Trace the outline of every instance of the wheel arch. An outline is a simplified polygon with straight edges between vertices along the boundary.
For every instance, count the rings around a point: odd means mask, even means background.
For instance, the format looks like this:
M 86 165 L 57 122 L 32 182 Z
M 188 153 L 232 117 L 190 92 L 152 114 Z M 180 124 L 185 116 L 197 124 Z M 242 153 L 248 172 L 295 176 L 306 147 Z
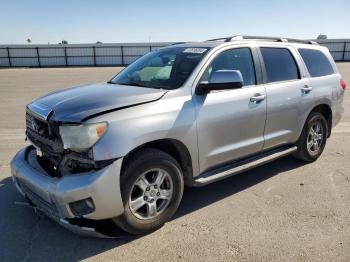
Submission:
M 320 104 L 316 105 L 318 106 L 313 107 L 312 111 L 311 109 L 309 116 L 312 112 L 317 112 L 322 114 L 325 118 L 327 123 L 327 138 L 330 137 L 332 128 L 332 110 L 330 106 L 327 104 L 324 103 Z
M 192 159 L 189 151 L 187 147 L 180 141 L 175 139 L 166 138 L 162 139 L 150 141 L 138 146 L 125 155 L 123 160 L 122 167 L 122 172 L 125 167 L 130 159 L 136 154 L 142 150 L 147 148 L 151 148 L 160 150 L 172 156 L 179 164 L 181 168 L 183 174 L 184 180 L 186 186 L 193 186 L 193 174 Z

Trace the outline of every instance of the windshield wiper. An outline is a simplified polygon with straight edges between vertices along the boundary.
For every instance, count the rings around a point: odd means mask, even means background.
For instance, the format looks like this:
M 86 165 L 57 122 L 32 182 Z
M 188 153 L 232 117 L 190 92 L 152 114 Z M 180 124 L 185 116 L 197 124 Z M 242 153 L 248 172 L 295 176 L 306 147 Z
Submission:
M 115 83 L 113 84 L 117 84 L 129 86 L 133 86 L 142 87 L 156 89 L 163 89 L 160 87 L 152 86 L 144 85 L 137 83 Z
M 147 87 L 147 86 L 139 84 L 140 83 L 118 83 L 121 85 L 134 86 L 143 87 Z
M 122 85 L 133 86 L 144 87 L 148 87 L 137 83 L 115 83 L 110 80 L 111 81 L 106 82 L 109 84 L 115 84 Z
M 169 88 L 161 86 L 156 86 L 142 85 L 138 83 L 115 83 L 111 81 L 106 82 L 109 84 L 116 84 L 129 86 L 133 86 L 142 87 L 156 89 L 172 89 L 170 88 Z

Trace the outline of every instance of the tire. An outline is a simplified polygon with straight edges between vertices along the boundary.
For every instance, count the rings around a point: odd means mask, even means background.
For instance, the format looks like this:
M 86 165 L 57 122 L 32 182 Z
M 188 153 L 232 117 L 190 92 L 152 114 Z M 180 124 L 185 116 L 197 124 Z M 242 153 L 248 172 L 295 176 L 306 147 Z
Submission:
M 124 213 L 113 220 L 119 227 L 131 234 L 143 234 L 151 232 L 163 226 L 175 213 L 181 201 L 184 188 L 184 184 L 182 172 L 180 166 L 174 158 L 165 152 L 155 149 L 145 149 L 138 153 L 128 161 L 121 175 L 121 191 L 124 208 Z
M 327 122 L 325 118 L 321 113 L 315 112 L 311 112 L 304 126 L 301 134 L 297 143 L 298 148 L 294 156 L 296 158 L 308 162 L 312 162 L 316 160 L 322 153 L 325 147 L 327 138 L 328 131 L 328 127 Z M 317 146 L 315 145 L 317 141 Z M 317 130 L 317 132 L 314 131 Z

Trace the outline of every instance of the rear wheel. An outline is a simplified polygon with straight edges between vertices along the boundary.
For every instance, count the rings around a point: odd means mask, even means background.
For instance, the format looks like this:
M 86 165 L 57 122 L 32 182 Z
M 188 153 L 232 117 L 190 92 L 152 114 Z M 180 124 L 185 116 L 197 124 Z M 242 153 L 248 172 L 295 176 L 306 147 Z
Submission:
M 179 205 L 182 197 L 184 184 L 181 169 L 175 159 L 164 152 L 154 149 L 147 149 L 142 151 L 128 161 L 127 165 L 121 177 L 121 190 L 124 206 L 124 214 L 114 219 L 115 223 L 127 232 L 134 234 L 141 234 L 150 232 L 159 228 L 173 216 Z
M 312 112 L 308 118 L 305 124 L 301 135 L 297 143 L 298 149 L 294 156 L 299 159 L 309 162 L 315 161 L 322 153 L 326 144 L 328 128 L 326 120 L 322 114 L 317 112 Z

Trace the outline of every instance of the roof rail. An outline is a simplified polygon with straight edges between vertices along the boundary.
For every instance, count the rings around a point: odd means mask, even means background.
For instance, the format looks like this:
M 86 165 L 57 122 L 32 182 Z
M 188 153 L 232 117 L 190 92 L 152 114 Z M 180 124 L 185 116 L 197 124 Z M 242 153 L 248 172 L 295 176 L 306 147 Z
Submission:
M 188 42 L 173 42 L 175 43 L 171 43 L 170 46 L 175 45 L 187 43 Z
M 280 42 L 284 42 L 299 43 L 310 44 L 314 44 L 318 45 L 318 43 L 314 41 L 305 40 L 289 38 L 274 37 L 256 36 L 236 35 L 234 36 L 226 37 L 213 39 L 207 40 L 205 41 L 219 41 L 230 42 L 236 40 L 262 40 Z

